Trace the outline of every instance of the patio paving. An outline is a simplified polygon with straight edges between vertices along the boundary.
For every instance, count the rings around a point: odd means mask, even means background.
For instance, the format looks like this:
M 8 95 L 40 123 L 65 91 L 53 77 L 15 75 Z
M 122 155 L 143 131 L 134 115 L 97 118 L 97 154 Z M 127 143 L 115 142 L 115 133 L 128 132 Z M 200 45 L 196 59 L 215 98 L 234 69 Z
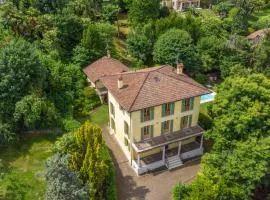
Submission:
M 194 160 L 189 162 L 185 164 L 180 168 L 170 171 L 166 170 L 155 172 L 141 176 L 137 176 L 133 169 L 132 169 L 128 160 L 125 156 L 118 144 L 114 136 L 109 134 L 106 128 L 104 126 L 103 131 L 104 140 L 111 151 L 116 168 L 117 177 L 118 197 L 119 200 L 165 200 L 170 199 L 171 195 L 171 191 L 174 185 L 179 182 L 189 183 L 196 175 L 199 169 L 200 165 L 200 159 Z

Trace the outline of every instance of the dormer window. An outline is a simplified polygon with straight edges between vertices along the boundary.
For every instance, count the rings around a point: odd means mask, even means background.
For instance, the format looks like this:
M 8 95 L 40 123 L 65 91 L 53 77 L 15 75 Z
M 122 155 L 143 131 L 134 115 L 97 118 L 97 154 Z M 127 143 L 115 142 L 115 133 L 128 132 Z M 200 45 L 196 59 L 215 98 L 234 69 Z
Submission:
M 167 104 L 163 104 L 162 107 L 162 117 L 169 116 L 169 115 L 173 115 L 174 113 L 174 103 L 165 103 Z
M 141 110 L 141 122 L 149 121 L 154 119 L 154 108 L 152 107 L 148 108 L 146 108 Z
M 193 97 L 191 98 L 190 98 L 182 100 L 182 112 L 184 112 L 188 111 L 193 110 L 194 106 L 194 97 Z

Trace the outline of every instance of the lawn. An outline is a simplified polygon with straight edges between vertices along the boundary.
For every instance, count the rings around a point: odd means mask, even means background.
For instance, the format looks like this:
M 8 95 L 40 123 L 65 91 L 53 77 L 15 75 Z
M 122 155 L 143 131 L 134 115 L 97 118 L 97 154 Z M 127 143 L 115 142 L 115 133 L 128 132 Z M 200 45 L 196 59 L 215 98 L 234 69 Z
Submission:
M 108 105 L 104 105 L 103 103 L 103 105 L 94 110 L 90 115 L 90 120 L 91 122 L 100 126 L 105 125 L 109 120 Z
M 33 200 L 44 199 L 43 196 L 46 189 L 46 185 L 42 174 L 45 167 L 45 163 L 46 159 L 52 155 L 51 148 L 56 140 L 57 136 L 52 134 L 44 134 L 42 135 L 26 136 L 21 140 L 20 145 L 15 146 L 3 147 L 0 148 L 0 158 L 2 167 L 2 171 L 5 173 L 0 177 L 1 184 L 0 185 L 0 199 L 13 200 Z

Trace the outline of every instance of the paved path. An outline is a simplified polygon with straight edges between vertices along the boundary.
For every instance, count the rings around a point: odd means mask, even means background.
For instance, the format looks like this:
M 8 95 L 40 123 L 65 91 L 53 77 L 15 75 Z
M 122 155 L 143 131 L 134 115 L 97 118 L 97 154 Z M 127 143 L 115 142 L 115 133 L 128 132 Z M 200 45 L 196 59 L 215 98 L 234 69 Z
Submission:
M 118 194 L 119 200 L 169 200 L 171 195 L 171 191 L 174 185 L 179 182 L 190 182 L 196 175 L 200 164 L 200 160 L 191 161 L 180 168 L 170 171 L 167 170 L 148 174 L 141 176 L 137 176 L 131 167 L 129 162 L 122 151 L 114 137 L 108 133 L 107 129 L 103 128 L 103 133 L 104 139 L 106 143 L 111 151 L 116 166 L 117 180 Z

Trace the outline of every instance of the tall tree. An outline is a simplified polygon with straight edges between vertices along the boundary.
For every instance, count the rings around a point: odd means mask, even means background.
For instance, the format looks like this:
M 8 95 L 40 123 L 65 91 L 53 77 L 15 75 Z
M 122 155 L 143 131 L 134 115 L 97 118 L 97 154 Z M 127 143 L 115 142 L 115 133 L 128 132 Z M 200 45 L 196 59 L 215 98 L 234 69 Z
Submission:
M 160 64 L 166 64 L 175 65 L 177 61 L 178 62 L 183 62 L 189 71 L 194 65 L 195 58 L 194 49 L 192 42 L 192 40 L 188 32 L 187 32 L 183 30 L 175 29 L 171 29 L 159 37 L 154 47 L 154 61 Z
M 146 23 L 150 20 L 157 20 L 159 16 L 160 8 L 160 0 L 153 0 L 149 1 L 141 0 L 133 0 L 130 7 L 129 12 L 128 14 L 130 23 L 135 26 L 142 23 Z
M 89 181 L 90 199 L 104 199 L 106 192 L 106 179 L 108 175 L 109 166 L 103 156 L 106 150 L 103 141 L 100 128 L 91 124 L 90 122 L 87 122 L 79 128 L 74 134 L 76 140 L 76 144 L 77 148 L 75 149 L 73 154 L 71 158 L 71 164 L 70 162 L 71 167 L 80 173 L 81 178 L 85 181 Z
M 44 83 L 46 76 L 46 71 L 45 67 L 41 63 L 39 58 L 37 54 L 37 50 L 34 46 L 27 42 L 21 39 L 13 41 L 12 42 L 0 50 L 0 121 L 9 122 L 13 118 L 13 114 L 15 110 L 15 106 L 16 102 L 20 100 L 24 96 L 29 94 L 34 91 L 41 91 L 44 87 Z
M 225 199 L 242 200 L 251 199 L 255 191 L 256 187 L 269 172 L 270 156 L 270 117 L 270 80 L 261 74 L 253 74 L 246 77 L 235 76 L 227 78 L 217 90 L 217 96 L 211 110 L 214 121 L 213 128 L 208 131 L 206 136 L 214 141 L 214 145 L 212 151 L 204 156 L 203 161 L 203 167 L 201 172 L 191 185 L 187 188 L 180 186 L 175 189 L 176 197 L 178 200 L 183 190 L 184 197 L 181 198 L 185 200 L 198 199 Z
M 248 23 L 252 14 L 253 14 L 255 10 L 259 8 L 265 2 L 262 0 L 233 0 L 233 2 L 235 5 L 237 9 L 237 13 L 235 17 L 234 18 L 233 26 L 233 30 L 235 33 L 239 33 L 246 34 L 248 29 Z

